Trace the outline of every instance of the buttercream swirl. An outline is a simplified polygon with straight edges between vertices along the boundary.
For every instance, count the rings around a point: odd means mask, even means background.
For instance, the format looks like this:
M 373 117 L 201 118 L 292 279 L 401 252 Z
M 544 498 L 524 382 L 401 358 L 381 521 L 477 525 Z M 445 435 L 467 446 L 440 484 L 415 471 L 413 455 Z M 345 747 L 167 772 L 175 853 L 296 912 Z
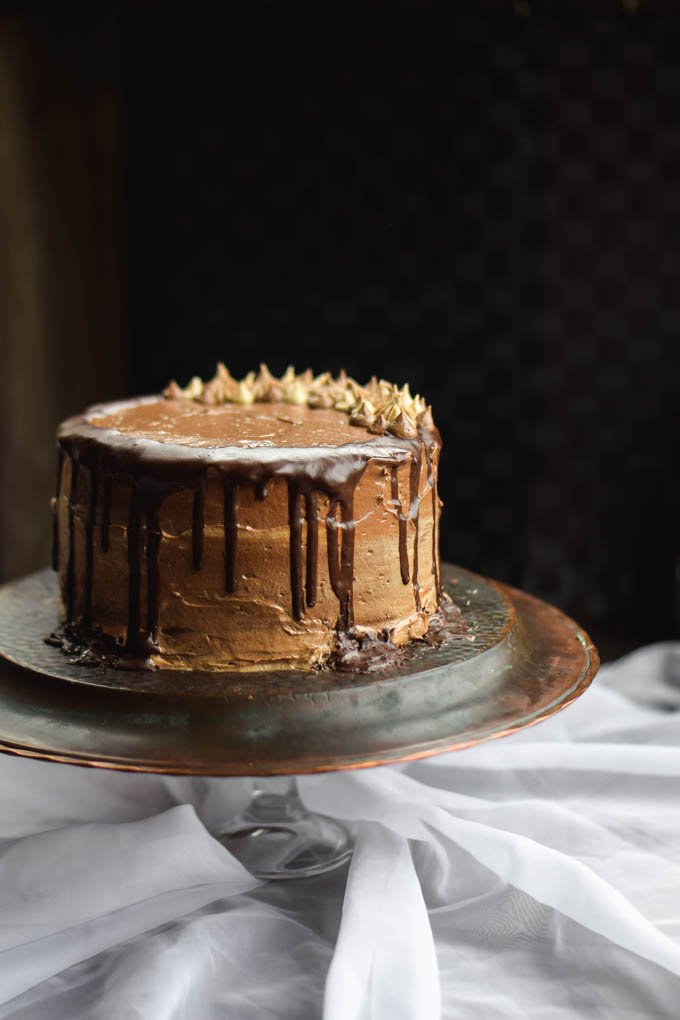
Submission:
M 431 408 L 420 395 L 411 395 L 408 383 L 401 387 L 384 379 L 371 378 L 368 383 L 362 385 L 342 371 L 336 377 L 327 372 L 315 376 L 310 369 L 298 374 L 290 365 L 280 378 L 273 375 L 264 363 L 257 373 L 251 371 L 241 380 L 235 379 L 223 363 L 218 363 L 215 375 L 207 383 L 195 375 L 184 389 L 173 379 L 162 393 L 166 399 L 189 399 L 208 405 L 231 403 L 283 402 L 317 408 L 333 408 L 348 415 L 351 424 L 366 428 L 370 433 L 378 435 L 391 434 L 401 438 L 415 437 L 424 429 L 433 428 Z

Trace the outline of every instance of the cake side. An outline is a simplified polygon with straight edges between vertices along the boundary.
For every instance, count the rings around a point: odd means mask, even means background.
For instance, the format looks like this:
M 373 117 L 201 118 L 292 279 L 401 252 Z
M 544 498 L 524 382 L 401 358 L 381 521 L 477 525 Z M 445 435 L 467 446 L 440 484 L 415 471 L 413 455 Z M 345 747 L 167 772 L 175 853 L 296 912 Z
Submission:
M 419 425 L 415 436 L 371 433 L 343 410 L 278 400 L 204 403 L 181 392 L 168 398 L 148 398 L 96 408 L 63 424 L 59 433 L 61 460 L 55 536 L 64 622 L 109 637 L 128 662 L 177 669 L 296 669 L 324 663 L 337 646 L 339 633 L 374 633 L 397 646 L 424 633 L 439 603 L 438 502 L 436 483 L 440 443 L 436 428 Z

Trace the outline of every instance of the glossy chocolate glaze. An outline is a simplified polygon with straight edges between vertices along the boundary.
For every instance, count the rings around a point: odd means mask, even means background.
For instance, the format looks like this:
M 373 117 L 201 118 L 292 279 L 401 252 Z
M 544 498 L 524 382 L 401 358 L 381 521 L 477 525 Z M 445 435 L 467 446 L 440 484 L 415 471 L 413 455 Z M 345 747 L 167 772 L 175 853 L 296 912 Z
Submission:
M 225 551 L 225 591 L 229 594 L 233 594 L 236 589 L 236 564 L 239 482 L 231 478 L 224 478 L 224 529 Z M 266 487 L 261 487 L 258 491 L 259 498 L 266 499 Z
M 63 448 L 59 445 L 58 452 L 56 488 L 55 496 L 52 503 L 53 515 L 52 550 L 51 562 L 53 570 L 57 571 L 59 566 L 59 557 L 60 553 L 58 520 L 57 507 L 61 489 L 61 483 L 64 460 L 64 453 Z
M 236 429 L 245 409 L 222 409 L 228 428 L 220 430 L 218 411 L 190 406 L 191 400 L 166 402 L 159 398 L 142 398 L 124 403 L 99 406 L 62 424 L 58 434 L 61 479 L 65 456 L 72 462 L 68 512 L 68 547 L 64 593 L 66 624 L 89 626 L 92 594 L 93 546 L 98 494 L 101 489 L 100 550 L 108 551 L 113 480 L 130 484 L 127 532 L 128 586 L 127 638 L 123 655 L 130 661 L 148 663 L 157 649 L 159 582 L 160 519 L 165 498 L 180 488 L 193 491 L 192 552 L 193 570 L 202 570 L 207 472 L 220 473 L 224 487 L 225 592 L 235 593 L 237 586 L 239 488 L 253 485 L 258 500 L 266 499 L 271 480 L 285 479 L 288 489 L 291 616 L 298 622 L 316 601 L 318 567 L 317 494 L 326 494 L 330 505 L 325 519 L 330 583 L 339 605 L 339 631 L 349 633 L 353 626 L 354 521 L 353 494 L 369 462 L 381 464 L 390 472 L 392 500 L 399 522 L 399 554 L 403 584 L 412 583 L 416 609 L 420 610 L 418 559 L 419 483 L 423 456 L 426 460 L 434 514 L 431 568 L 439 595 L 436 524 L 437 496 L 433 458 L 441 442 L 436 428 L 420 428 L 417 437 L 371 436 L 365 429 L 346 425 L 334 411 L 273 405 L 248 415 L 245 436 Z M 87 514 L 85 526 L 85 608 L 81 621 L 74 619 L 76 575 L 74 521 L 81 467 L 86 469 L 88 480 Z M 399 497 L 397 468 L 410 461 L 408 507 L 405 512 Z M 408 523 L 414 523 L 413 569 L 409 572 Z M 146 578 L 147 614 L 141 614 L 142 571 Z M 55 527 L 54 566 L 58 568 L 61 554 L 58 531 Z M 304 446 L 271 445 L 295 439 Z M 225 433 L 231 444 L 218 446 L 218 437 Z M 155 420 L 158 438 L 147 435 Z M 310 428 L 315 441 L 311 449 L 306 441 Z M 192 443 L 187 442 L 187 429 L 195 429 Z M 306 540 L 306 558 L 303 563 L 303 535 Z M 145 564 L 141 563 L 143 543 L 146 547 Z
M 71 459 L 71 479 L 69 503 L 68 530 L 68 538 L 69 546 L 68 550 L 67 573 L 65 595 L 66 612 L 68 621 L 72 621 L 73 617 L 75 589 L 75 510 L 77 503 L 77 492 L 80 464 L 80 460 L 76 457 Z

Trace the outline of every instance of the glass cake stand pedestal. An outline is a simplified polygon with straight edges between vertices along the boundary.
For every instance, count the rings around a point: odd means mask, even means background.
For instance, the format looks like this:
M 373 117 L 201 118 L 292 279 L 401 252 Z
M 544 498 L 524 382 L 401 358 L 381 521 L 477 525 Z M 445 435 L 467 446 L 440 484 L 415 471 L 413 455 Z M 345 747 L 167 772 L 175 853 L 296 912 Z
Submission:
M 229 821 L 225 828 L 215 833 L 217 839 L 230 850 L 253 875 L 264 880 L 303 878 L 322 874 L 344 864 L 351 857 L 353 840 L 348 830 L 337 821 L 325 815 L 308 811 L 300 799 L 296 777 L 261 778 L 255 781 L 250 803 L 244 811 Z
M 598 654 L 587 635 L 567 616 L 529 595 L 451 565 L 443 565 L 444 589 L 461 612 L 461 634 L 437 648 L 414 643 L 399 664 L 374 674 L 356 674 L 326 670 L 231 674 L 117 670 L 74 662 L 43 639 L 56 627 L 56 579 L 50 570 L 41 571 L 0 588 L 0 752 L 63 763 L 128 771 L 197 776 L 253 777 L 252 800 L 238 816 L 217 827 L 215 835 L 255 875 L 264 879 L 291 879 L 321 874 L 348 861 L 352 844 L 350 833 L 334 819 L 307 811 L 298 794 L 295 776 L 408 761 L 448 751 L 457 751 L 540 722 L 571 703 L 588 687 L 599 666 Z

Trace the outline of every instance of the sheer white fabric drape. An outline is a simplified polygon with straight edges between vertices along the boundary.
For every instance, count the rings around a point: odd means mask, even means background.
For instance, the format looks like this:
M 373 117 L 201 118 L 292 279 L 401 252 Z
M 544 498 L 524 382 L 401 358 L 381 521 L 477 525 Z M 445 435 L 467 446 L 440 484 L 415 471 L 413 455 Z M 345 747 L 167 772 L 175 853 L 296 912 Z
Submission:
M 0 757 L 0 1017 L 15 1020 L 317 1020 L 459 1020 L 677 1017 L 680 1013 L 680 646 L 665 644 L 642 650 L 603 670 L 585 697 L 552 720 L 510 738 L 407 766 L 301 779 L 301 794 L 310 807 L 347 820 L 357 833 L 352 867 L 306 882 L 260 885 L 208 834 L 248 797 L 248 781 L 129 776 Z

